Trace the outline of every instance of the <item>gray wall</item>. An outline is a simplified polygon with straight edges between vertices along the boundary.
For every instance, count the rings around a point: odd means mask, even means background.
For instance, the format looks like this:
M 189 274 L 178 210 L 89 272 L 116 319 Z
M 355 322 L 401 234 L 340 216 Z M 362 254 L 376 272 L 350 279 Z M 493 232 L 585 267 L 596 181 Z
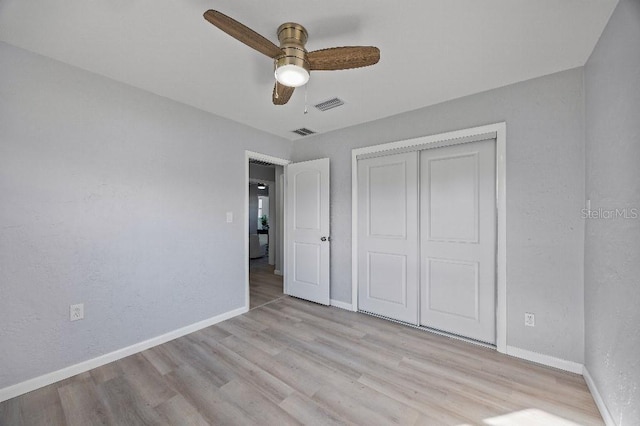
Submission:
M 249 177 L 252 179 L 256 179 L 266 181 L 275 182 L 275 168 L 272 166 L 264 166 L 257 164 L 249 164 Z
M 619 425 L 639 425 L 640 419 L 640 219 L 587 219 L 586 225 L 585 272 L 585 301 L 586 339 L 585 364 L 613 417 Z M 586 195 L 591 201 L 591 209 L 640 209 L 640 1 L 621 0 L 585 68 L 586 112 Z
M 289 159 L 292 143 L 241 125 L 49 59 L 0 43 L 0 276 L 0 388 L 86 360 L 243 306 L 244 302 L 244 237 L 247 231 L 243 216 L 245 189 L 245 149 Z M 85 302 L 85 320 L 69 323 L 69 304 Z M 234 223 L 226 224 L 226 211 L 234 212 Z
M 324 157 L 331 158 L 331 290 L 332 298 L 349 303 L 351 294 L 351 150 L 355 148 L 455 130 L 502 121 L 507 121 L 507 163 L 508 345 L 578 362 L 583 362 L 583 269 L 584 225 L 579 214 L 583 206 L 584 184 L 583 86 L 582 69 L 574 69 L 350 128 L 316 136 L 294 143 L 294 159 L 298 161 Z M 536 313 L 536 328 L 524 327 L 524 312 Z

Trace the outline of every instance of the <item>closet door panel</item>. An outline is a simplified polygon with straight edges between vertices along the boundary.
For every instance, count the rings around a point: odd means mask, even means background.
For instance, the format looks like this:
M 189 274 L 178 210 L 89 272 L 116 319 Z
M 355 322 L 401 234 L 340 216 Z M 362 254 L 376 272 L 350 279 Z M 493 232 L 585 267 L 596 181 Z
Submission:
M 395 155 L 359 160 L 358 167 L 358 237 L 358 308 L 362 310 L 413 324 L 418 324 L 418 286 L 419 276 L 418 253 L 418 152 L 411 152 Z
M 489 343 L 495 344 L 495 263 L 496 241 L 495 140 L 482 141 L 421 151 L 420 158 L 421 273 L 420 292 L 420 324 L 426 326 Z

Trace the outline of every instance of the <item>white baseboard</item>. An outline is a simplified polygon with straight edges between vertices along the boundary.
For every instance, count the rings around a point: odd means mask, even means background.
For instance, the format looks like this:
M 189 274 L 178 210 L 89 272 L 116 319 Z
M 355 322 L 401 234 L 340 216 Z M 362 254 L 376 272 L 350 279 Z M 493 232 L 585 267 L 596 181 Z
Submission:
M 562 370 L 578 374 L 582 374 L 583 370 L 583 364 L 578 363 L 531 351 L 507 345 L 507 355 L 512 356 L 530 361 Z
M 607 426 L 617 426 L 611 414 L 605 404 L 603 399 L 598 390 L 593 379 L 585 366 L 583 369 L 583 376 L 590 391 L 593 397 L 597 407 L 604 421 Z
M 350 311 L 355 312 L 351 303 L 348 303 L 333 299 L 330 300 L 330 305 L 338 308 L 343 309 Z
M 181 328 L 164 334 L 106 354 L 91 359 L 80 363 L 15 384 L 0 390 L 0 402 L 4 401 L 65 379 L 140 352 L 150 348 L 167 342 L 210 326 L 244 313 L 248 311 L 248 307 L 242 307 L 216 316 Z
M 283 276 L 283 275 L 282 271 L 275 269 L 274 272 L 275 275 Z

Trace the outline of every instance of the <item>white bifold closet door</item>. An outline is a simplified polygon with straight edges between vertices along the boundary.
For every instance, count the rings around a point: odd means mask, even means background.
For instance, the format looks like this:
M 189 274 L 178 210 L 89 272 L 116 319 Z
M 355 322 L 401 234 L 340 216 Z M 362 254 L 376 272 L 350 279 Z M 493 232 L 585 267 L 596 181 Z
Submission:
M 420 151 L 420 155 L 421 277 L 420 324 L 489 343 L 495 344 L 495 328 L 496 200 L 495 157 L 495 140 L 482 141 Z
M 358 305 L 359 309 L 413 324 L 418 324 L 418 289 L 419 273 L 418 242 L 419 238 L 418 225 L 418 151 L 361 160 L 358 164 L 358 236 Z
M 405 322 L 440 330 L 492 344 L 496 342 L 495 285 L 496 255 L 496 206 L 495 139 L 478 141 L 358 160 L 358 309 Z

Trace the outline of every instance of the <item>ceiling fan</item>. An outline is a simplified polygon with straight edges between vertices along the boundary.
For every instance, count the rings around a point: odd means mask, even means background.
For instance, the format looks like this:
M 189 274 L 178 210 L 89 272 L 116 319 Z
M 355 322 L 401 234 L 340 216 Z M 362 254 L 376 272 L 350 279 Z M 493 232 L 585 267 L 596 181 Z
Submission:
M 284 23 L 278 28 L 277 33 L 280 43 L 279 47 L 267 39 L 251 29 L 218 11 L 209 10 L 204 13 L 205 19 L 232 37 L 274 60 L 275 75 L 276 81 L 271 99 L 275 105 L 283 105 L 287 103 L 296 88 L 307 83 L 310 71 L 329 70 L 340 70 L 364 67 L 376 64 L 380 58 L 380 52 L 377 47 L 369 46 L 350 46 L 330 48 L 308 52 L 304 47 L 308 37 L 308 33 L 302 25 L 295 23 Z

